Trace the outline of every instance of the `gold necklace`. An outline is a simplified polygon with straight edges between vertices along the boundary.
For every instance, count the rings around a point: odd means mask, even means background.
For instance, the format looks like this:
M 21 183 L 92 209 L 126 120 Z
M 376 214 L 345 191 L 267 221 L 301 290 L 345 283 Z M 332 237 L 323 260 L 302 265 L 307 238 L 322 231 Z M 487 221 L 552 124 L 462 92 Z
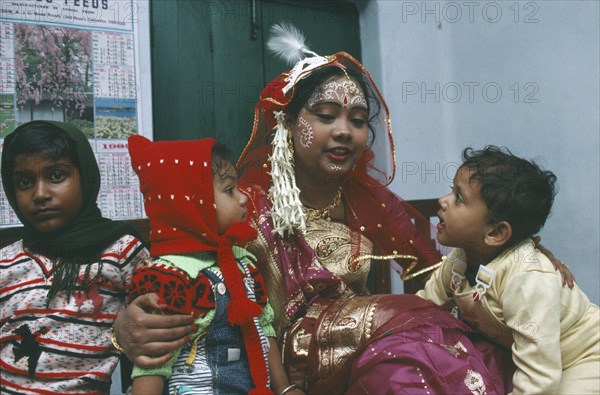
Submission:
M 342 190 L 340 185 L 336 194 L 326 207 L 320 209 L 316 209 L 310 208 L 302 204 L 304 210 L 305 210 L 307 217 L 307 221 L 313 220 L 319 218 L 325 219 L 331 222 L 331 214 L 334 208 L 338 206 L 341 202 L 342 198 Z

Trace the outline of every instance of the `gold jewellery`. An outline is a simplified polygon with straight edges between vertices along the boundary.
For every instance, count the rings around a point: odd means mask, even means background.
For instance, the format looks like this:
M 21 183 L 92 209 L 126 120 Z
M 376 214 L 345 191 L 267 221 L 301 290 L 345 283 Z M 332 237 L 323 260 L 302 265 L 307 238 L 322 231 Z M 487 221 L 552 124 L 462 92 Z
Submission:
M 331 214 L 334 208 L 338 206 L 341 202 L 342 198 L 342 190 L 340 185 L 336 194 L 326 207 L 319 209 L 315 209 L 307 207 L 303 204 L 302 206 L 306 213 L 308 221 L 320 218 L 325 219 L 331 222 Z
M 113 345 L 116 350 L 124 354 L 125 352 L 121 345 L 119 344 L 117 339 L 116 336 L 115 330 L 113 325 L 110 330 L 110 338 Z

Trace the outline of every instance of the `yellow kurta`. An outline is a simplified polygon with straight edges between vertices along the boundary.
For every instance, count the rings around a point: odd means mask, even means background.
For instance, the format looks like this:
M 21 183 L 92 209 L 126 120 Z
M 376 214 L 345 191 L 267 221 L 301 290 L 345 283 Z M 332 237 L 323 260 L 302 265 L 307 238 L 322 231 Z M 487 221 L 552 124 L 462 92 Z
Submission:
M 562 279 L 551 263 L 534 245 L 532 241 L 528 240 L 502 253 L 478 272 L 478 284 L 473 286 L 463 277 L 466 266 L 464 250 L 454 249 L 445 260 L 442 266 L 435 271 L 423 290 L 416 294 L 446 308 L 458 307 L 461 317 L 493 340 L 512 349 L 513 359 L 517 367 L 513 378 L 514 394 L 529 393 L 543 394 L 560 393 L 585 394 L 600 393 L 600 311 L 575 284 L 573 290 L 562 286 Z M 455 291 L 450 286 L 454 282 Z

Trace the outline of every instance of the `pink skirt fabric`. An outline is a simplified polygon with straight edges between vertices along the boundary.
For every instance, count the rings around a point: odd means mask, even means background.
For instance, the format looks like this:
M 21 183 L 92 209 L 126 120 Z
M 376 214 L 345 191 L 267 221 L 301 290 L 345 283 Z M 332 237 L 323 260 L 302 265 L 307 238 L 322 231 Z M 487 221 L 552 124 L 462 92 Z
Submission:
M 310 389 L 310 394 L 409 394 L 413 395 L 424 394 L 488 394 L 508 394 L 512 388 L 511 381 L 514 370 L 510 351 L 475 334 L 468 326 L 440 308 L 413 295 L 388 295 L 380 304 L 380 325 L 374 331 L 369 341 L 359 349 L 339 373 L 315 383 Z M 404 306 L 413 306 L 409 308 L 398 307 L 398 301 Z

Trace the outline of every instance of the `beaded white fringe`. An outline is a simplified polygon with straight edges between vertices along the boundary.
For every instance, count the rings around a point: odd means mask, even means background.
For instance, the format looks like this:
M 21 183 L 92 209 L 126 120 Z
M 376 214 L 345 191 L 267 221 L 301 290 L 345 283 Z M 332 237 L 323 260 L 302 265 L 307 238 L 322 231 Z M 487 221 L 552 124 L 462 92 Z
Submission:
M 272 143 L 272 154 L 269 158 L 271 165 L 271 173 L 272 185 L 269 190 L 269 196 L 273 205 L 271 212 L 274 228 L 274 232 L 284 237 L 288 233 L 293 233 L 294 228 L 304 232 L 306 228 L 305 216 L 299 197 L 300 191 L 296 185 L 293 164 L 293 160 L 288 145 L 287 137 L 288 133 L 285 123 L 285 115 L 283 111 L 277 111 L 273 113 L 278 124 L 274 127 L 275 133 Z

